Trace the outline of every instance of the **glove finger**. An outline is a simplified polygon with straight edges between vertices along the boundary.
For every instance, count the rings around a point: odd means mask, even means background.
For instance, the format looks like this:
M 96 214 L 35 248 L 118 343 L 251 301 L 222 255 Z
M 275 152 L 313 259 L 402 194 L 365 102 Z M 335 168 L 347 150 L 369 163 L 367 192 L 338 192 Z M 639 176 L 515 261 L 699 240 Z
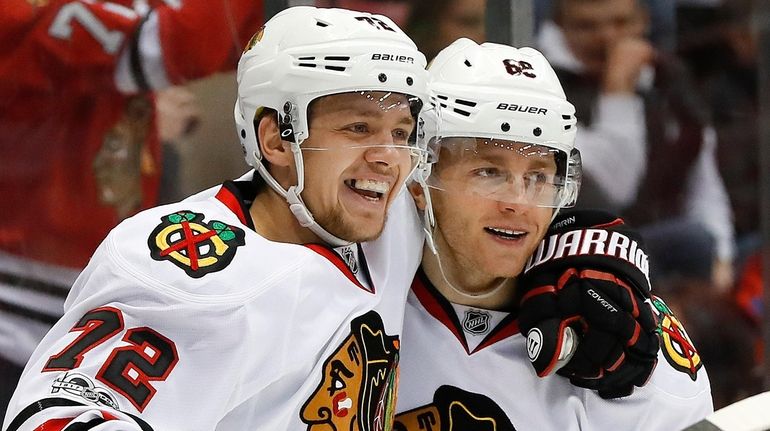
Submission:
M 621 360 L 624 356 L 623 344 L 619 343 L 616 336 L 597 330 L 591 330 L 583 336 L 572 358 L 564 368 L 565 372 L 560 375 L 572 376 L 576 376 L 589 379 L 594 378 L 599 378 L 604 374 L 604 370 L 613 366 Z
M 651 332 L 655 330 L 657 326 L 651 304 L 646 300 L 636 295 L 636 291 L 628 284 L 608 273 L 599 273 L 607 276 L 603 279 L 593 278 L 584 278 L 593 286 L 604 294 L 606 298 L 610 299 L 614 302 L 616 306 L 632 315 L 639 323 L 644 331 Z M 592 271 L 582 271 L 581 273 L 589 273 Z M 592 276 L 597 277 L 596 270 Z
M 633 393 L 634 389 L 634 385 L 627 385 L 625 386 L 617 387 L 610 389 L 599 389 L 598 393 L 602 399 L 613 399 L 627 397 Z
M 657 358 L 657 353 L 659 349 L 659 339 L 657 335 L 658 334 L 641 332 L 636 339 L 629 340 L 627 350 L 630 356 L 634 357 L 637 361 L 644 362 L 654 362 Z
M 653 310 L 653 306 L 649 300 L 647 300 L 640 306 L 640 314 L 637 318 L 637 320 L 642 327 L 644 331 L 649 333 L 654 332 L 657 328 L 657 320 L 655 314 Z
M 527 332 L 527 354 L 539 377 L 543 377 L 551 374 L 568 362 L 574 352 L 574 348 L 577 343 L 577 337 L 573 329 L 567 326 L 567 322 L 555 318 L 545 320 L 540 322 Z
M 624 342 L 633 338 L 637 332 L 641 332 L 641 328 L 632 315 L 626 312 L 619 306 L 607 295 L 600 289 L 592 283 L 587 282 L 583 279 L 580 297 L 581 317 L 586 320 L 589 328 L 597 329 L 618 335 Z
M 522 297 L 521 301 L 518 319 L 520 328 L 527 332 L 539 322 L 550 319 L 560 318 L 560 314 L 558 310 L 557 303 L 556 288 L 551 284 L 545 284 L 530 290 Z

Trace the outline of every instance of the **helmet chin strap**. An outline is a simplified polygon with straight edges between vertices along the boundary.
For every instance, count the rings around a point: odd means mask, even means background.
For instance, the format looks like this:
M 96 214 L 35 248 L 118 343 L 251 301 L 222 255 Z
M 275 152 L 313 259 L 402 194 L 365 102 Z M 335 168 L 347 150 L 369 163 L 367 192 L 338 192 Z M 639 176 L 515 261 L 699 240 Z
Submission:
M 446 273 L 443 267 L 441 258 L 437 248 L 432 249 L 437 260 L 439 271 L 445 284 L 458 295 L 462 298 L 473 301 L 489 298 L 494 296 L 507 285 L 508 279 L 505 279 L 495 286 L 481 293 L 471 293 L 457 287 L 448 280 Z M 435 247 L 435 241 L 433 246 Z
M 333 247 L 340 247 L 352 244 L 352 242 L 340 238 L 330 233 L 315 221 L 311 213 L 302 200 L 300 195 L 304 187 L 304 167 L 302 154 L 300 148 L 300 143 L 291 143 L 291 148 L 294 158 L 297 175 L 297 185 L 291 186 L 286 190 L 279 184 L 267 170 L 263 163 L 257 163 L 256 169 L 259 174 L 274 191 L 286 199 L 290 210 L 300 225 L 310 230 L 323 241 Z
M 291 186 L 285 196 L 290 210 L 301 226 L 307 228 L 317 235 L 320 239 L 333 247 L 340 247 L 352 244 L 352 242 L 339 238 L 330 233 L 315 221 L 312 215 L 303 202 L 297 191 L 297 186 Z

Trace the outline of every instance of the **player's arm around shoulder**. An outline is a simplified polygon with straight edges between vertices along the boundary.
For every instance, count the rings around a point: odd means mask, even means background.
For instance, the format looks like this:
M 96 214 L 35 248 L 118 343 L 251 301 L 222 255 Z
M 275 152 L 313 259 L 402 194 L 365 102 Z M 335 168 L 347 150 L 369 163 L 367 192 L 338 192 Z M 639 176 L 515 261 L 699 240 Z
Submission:
M 662 416 L 668 416 L 679 419 L 678 426 L 685 426 L 698 420 L 713 412 L 713 403 L 708 375 L 695 343 L 688 334 L 683 324 L 660 297 L 653 295 L 651 301 L 656 317 L 660 342 L 657 367 L 653 373 L 647 386 L 651 394 L 655 399 Z
M 661 298 L 653 295 L 651 301 L 657 321 L 657 331 L 660 341 L 657 364 L 649 380 L 644 386 L 636 388 L 630 396 L 607 400 L 589 393 L 586 403 L 587 417 L 593 417 L 600 422 L 595 423 L 588 429 L 675 430 L 684 428 L 704 418 L 713 412 L 713 404 L 708 375 L 695 345 L 687 334 L 685 328 Z
M 7 412 L 3 430 L 30 430 L 57 425 L 59 430 L 78 422 L 78 429 L 135 430 L 173 430 L 212 429 L 237 401 L 236 393 L 246 373 L 255 374 L 243 364 L 243 358 L 252 356 L 243 340 L 260 336 L 251 316 L 253 299 L 269 289 L 271 282 L 260 279 L 252 284 L 238 274 L 229 274 L 228 267 L 237 254 L 227 251 L 244 247 L 237 223 L 206 211 L 160 207 L 143 213 L 123 223 L 108 236 L 78 279 L 65 306 L 65 314 L 41 343 L 28 364 Z M 167 253 L 162 252 L 184 241 L 190 243 Z

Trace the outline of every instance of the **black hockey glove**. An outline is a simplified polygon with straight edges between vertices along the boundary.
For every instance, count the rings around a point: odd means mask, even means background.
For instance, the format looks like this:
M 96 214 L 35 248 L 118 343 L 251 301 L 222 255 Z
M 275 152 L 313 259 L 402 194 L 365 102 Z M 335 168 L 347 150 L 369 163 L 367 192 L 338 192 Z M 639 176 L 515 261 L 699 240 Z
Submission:
M 521 296 L 519 322 L 522 334 L 526 334 L 528 355 L 538 375 L 543 377 L 554 372 L 570 379 L 572 384 L 597 391 L 604 398 L 615 398 L 631 395 L 635 386 L 644 386 L 656 365 L 659 342 L 656 333 L 656 319 L 647 301 L 650 297 L 648 258 L 638 235 L 627 227 L 621 219 L 601 211 L 577 210 L 562 213 L 555 219 L 545 237 L 528 263 L 518 285 Z

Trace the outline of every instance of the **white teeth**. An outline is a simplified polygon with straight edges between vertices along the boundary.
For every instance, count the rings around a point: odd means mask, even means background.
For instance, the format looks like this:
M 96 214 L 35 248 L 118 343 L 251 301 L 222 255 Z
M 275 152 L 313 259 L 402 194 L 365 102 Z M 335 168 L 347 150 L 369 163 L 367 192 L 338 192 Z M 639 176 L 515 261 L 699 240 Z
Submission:
M 351 180 L 352 187 L 361 190 L 374 192 L 384 194 L 389 191 L 389 184 L 385 182 L 378 181 L 369 179 L 361 179 L 355 180 Z
M 488 229 L 491 231 L 505 235 L 512 236 L 518 236 L 523 235 L 527 232 L 520 231 L 517 231 L 505 229 L 490 227 L 486 229 Z

